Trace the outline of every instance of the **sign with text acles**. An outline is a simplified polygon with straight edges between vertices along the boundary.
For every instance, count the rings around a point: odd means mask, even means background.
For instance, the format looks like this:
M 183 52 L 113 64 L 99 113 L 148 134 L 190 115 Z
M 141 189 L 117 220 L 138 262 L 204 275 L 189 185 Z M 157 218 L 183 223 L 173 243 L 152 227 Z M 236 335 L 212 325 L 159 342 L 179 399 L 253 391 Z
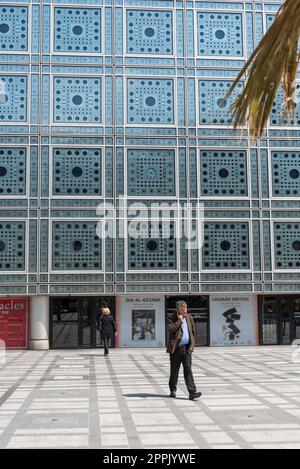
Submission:
M 0 298 L 0 340 L 5 343 L 6 349 L 26 349 L 28 344 L 28 298 Z

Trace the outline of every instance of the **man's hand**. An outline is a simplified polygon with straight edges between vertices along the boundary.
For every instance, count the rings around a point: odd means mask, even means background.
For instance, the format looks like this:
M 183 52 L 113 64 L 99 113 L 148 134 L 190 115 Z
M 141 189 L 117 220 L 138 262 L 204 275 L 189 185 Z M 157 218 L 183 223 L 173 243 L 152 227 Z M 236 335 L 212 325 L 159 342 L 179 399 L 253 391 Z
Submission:
M 115 335 L 116 337 L 118 334 L 116 330 Z
M 178 316 L 179 321 L 180 320 L 184 319 L 183 318 L 183 317 L 180 313 Z

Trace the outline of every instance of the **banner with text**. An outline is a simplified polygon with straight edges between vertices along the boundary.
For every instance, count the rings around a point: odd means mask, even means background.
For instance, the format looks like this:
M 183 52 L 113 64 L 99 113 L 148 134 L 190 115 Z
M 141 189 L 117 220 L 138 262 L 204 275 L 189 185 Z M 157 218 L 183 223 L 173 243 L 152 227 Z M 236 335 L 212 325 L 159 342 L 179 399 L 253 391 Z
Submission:
M 156 296 L 152 297 L 144 296 L 128 296 L 119 298 L 117 302 L 117 319 L 119 334 L 119 347 L 160 347 L 165 345 L 165 301 L 164 297 Z
M 7 349 L 26 349 L 28 340 L 28 298 L 0 298 L 0 340 L 4 342 Z
M 258 322 L 257 297 L 253 296 L 233 296 L 215 295 L 210 298 L 210 324 L 211 346 L 258 345 Z

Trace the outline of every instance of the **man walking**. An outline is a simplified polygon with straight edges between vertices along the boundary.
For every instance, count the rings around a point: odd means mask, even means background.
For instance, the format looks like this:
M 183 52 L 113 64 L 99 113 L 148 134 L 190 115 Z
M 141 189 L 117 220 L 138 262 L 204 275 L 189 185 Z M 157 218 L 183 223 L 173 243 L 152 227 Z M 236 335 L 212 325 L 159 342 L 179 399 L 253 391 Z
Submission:
M 176 393 L 178 380 L 178 376 L 181 363 L 183 364 L 185 383 L 189 393 L 189 399 L 192 400 L 199 398 L 202 394 L 201 392 L 197 392 L 192 371 L 192 357 L 191 355 L 195 346 L 195 325 L 192 316 L 187 313 L 187 304 L 183 301 L 178 301 L 176 304 L 176 315 L 173 320 L 168 324 L 169 340 L 167 351 L 170 355 L 170 359 L 171 371 L 169 383 L 170 393 L 170 398 L 176 398 Z

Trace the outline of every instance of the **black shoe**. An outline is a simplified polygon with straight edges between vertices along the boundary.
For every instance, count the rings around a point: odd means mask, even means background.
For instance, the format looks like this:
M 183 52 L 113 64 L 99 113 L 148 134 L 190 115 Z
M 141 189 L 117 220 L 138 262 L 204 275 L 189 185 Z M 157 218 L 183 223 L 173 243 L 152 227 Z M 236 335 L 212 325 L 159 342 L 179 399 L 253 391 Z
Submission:
M 108 356 L 109 354 L 108 353 L 104 353 L 104 356 Z
M 200 392 L 194 392 L 196 393 L 191 393 L 189 396 L 189 400 L 193 400 L 201 397 L 202 393 Z
M 176 392 L 174 391 L 173 390 L 170 394 L 170 398 L 176 398 Z

